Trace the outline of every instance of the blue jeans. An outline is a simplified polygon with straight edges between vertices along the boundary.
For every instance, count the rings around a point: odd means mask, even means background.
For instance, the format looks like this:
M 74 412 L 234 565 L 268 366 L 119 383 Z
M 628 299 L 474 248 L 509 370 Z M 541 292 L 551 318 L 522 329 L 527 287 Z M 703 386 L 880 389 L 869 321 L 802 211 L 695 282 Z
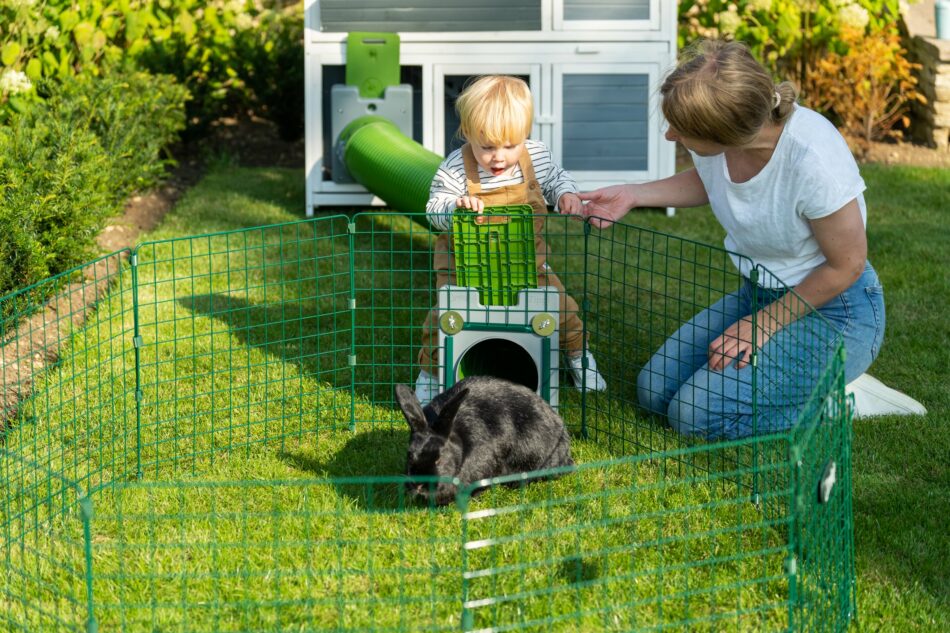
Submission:
M 753 312 L 753 284 L 748 281 L 736 292 L 729 294 L 678 329 L 651 358 L 638 377 L 638 400 L 647 410 L 666 415 L 672 428 L 685 435 L 695 435 L 711 440 L 732 439 L 787 429 L 795 423 L 833 355 L 839 337 L 843 338 L 845 350 L 845 381 L 849 382 L 865 372 L 878 353 L 884 336 L 885 318 L 883 290 L 872 266 L 868 262 L 861 276 L 852 286 L 817 310 L 827 321 L 812 313 L 798 319 L 774 334 L 759 351 L 756 366 L 749 364 L 737 370 L 735 359 L 718 371 L 708 367 L 708 346 L 730 325 Z M 785 292 L 758 287 L 755 306 L 759 308 L 781 297 Z

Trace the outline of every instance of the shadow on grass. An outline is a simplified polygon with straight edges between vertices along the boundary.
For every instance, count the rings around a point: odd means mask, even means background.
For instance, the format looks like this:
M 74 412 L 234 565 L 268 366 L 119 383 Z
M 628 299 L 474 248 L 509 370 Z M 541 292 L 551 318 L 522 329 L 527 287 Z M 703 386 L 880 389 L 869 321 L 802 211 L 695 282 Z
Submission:
M 287 452 L 280 455 L 280 459 L 296 469 L 312 473 L 316 476 L 333 478 L 336 493 L 365 512 L 386 513 L 423 510 L 428 508 L 426 503 L 411 496 L 402 481 L 394 481 L 406 472 L 406 451 L 409 439 L 408 430 L 393 430 L 377 429 L 355 434 L 326 461 L 317 460 L 308 455 L 295 452 Z
M 338 316 L 332 308 L 319 301 L 309 300 L 294 301 L 292 311 L 282 304 L 257 305 L 242 297 L 228 294 L 212 293 L 179 298 L 178 303 L 193 313 L 207 316 L 225 325 L 228 333 L 246 345 L 260 349 L 271 357 L 297 366 L 304 372 L 326 381 L 327 374 L 331 374 L 329 382 L 333 385 L 332 374 L 346 367 L 349 344 L 349 327 L 344 331 L 333 327 Z

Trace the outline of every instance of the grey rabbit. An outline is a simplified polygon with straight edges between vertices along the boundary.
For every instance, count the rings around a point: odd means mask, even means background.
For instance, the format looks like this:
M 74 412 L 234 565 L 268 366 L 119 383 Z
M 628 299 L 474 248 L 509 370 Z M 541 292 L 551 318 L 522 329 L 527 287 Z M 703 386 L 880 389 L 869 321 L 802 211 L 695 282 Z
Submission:
M 407 456 L 407 476 L 455 477 L 467 484 L 481 479 L 528 471 L 573 465 L 567 431 L 561 418 L 538 394 L 524 386 L 491 376 L 472 376 L 464 379 L 436 397 L 423 409 L 413 390 L 401 384 L 395 387 L 397 401 L 410 426 L 411 436 Z M 456 486 L 448 483 L 431 484 L 408 482 L 410 491 L 439 505 L 453 503 L 457 492 Z

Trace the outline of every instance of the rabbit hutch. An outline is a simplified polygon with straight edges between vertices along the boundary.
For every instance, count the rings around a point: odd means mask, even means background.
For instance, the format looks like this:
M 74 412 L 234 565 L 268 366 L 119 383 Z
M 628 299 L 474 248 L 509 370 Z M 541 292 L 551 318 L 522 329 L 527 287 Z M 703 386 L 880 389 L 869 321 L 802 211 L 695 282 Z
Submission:
M 454 100 L 470 78 L 484 74 L 512 74 L 526 79 L 535 99 L 535 117 L 531 137 L 547 143 L 556 161 L 575 176 L 581 189 L 664 177 L 674 173 L 674 145 L 663 138 L 656 90 L 663 74 L 676 59 L 676 4 L 659 0 L 486 0 L 476 3 L 447 0 L 305 0 L 306 127 L 306 209 L 309 216 L 320 206 L 384 204 L 363 186 L 335 174 L 331 91 L 344 83 L 348 32 L 395 32 L 400 38 L 399 84 L 411 93 L 402 128 L 409 137 L 440 158 L 459 146 Z

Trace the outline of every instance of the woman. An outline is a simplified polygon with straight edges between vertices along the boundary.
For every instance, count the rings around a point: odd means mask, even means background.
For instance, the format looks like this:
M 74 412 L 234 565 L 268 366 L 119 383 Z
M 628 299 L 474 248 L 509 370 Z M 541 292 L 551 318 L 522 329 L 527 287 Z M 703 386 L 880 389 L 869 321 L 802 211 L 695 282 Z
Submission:
M 732 257 L 747 283 L 679 328 L 653 356 L 638 376 L 638 398 L 644 407 L 666 415 L 678 432 L 718 440 L 783 429 L 795 422 L 834 346 L 826 337 L 816 336 L 816 317 L 800 299 L 815 307 L 842 335 L 846 351 L 845 380 L 850 383 L 867 369 L 878 353 L 884 334 L 884 298 L 879 279 L 867 259 L 865 186 L 849 148 L 832 124 L 815 112 L 797 105 L 794 87 L 788 82 L 777 85 L 744 45 L 737 42 L 707 41 L 699 43 L 684 62 L 671 72 L 661 87 L 662 109 L 669 125 L 665 138 L 680 142 L 692 155 L 694 167 L 666 179 L 642 184 L 616 185 L 580 195 L 586 203 L 583 213 L 596 226 L 605 228 L 636 207 L 694 207 L 708 203 L 726 231 L 725 248 L 746 257 Z M 753 412 L 752 354 L 759 369 Z M 781 281 L 796 291 L 785 293 Z M 759 274 L 759 265 L 772 274 Z

